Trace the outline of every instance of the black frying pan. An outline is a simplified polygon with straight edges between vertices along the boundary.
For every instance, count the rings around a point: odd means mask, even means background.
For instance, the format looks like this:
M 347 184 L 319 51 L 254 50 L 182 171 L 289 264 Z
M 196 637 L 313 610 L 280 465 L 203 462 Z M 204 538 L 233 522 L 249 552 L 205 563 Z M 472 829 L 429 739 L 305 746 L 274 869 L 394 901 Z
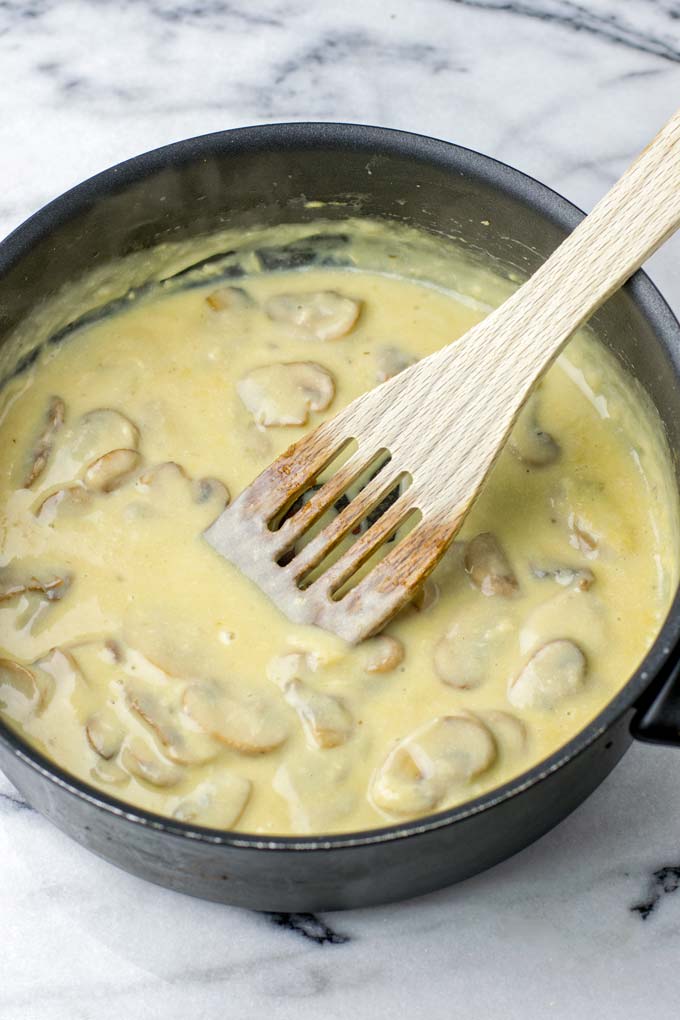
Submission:
M 311 220 L 314 216 L 305 199 L 345 203 L 324 209 L 324 219 L 355 214 L 388 218 L 462 238 L 485 258 L 530 272 L 583 216 L 577 208 L 531 178 L 475 152 L 429 138 L 363 126 L 324 124 L 283 124 L 216 133 L 164 147 L 103 172 L 45 207 L 0 244 L 0 341 L 44 298 L 97 265 L 166 240 L 187 239 L 223 228 Z M 599 716 L 549 759 L 500 788 L 452 810 L 380 830 L 327 837 L 259 838 L 193 827 L 131 807 L 68 775 L 0 722 L 0 766 L 29 802 L 67 833 L 100 856 L 146 879 L 196 896 L 260 909 L 298 911 L 354 907 L 413 896 L 468 877 L 517 852 L 566 817 L 605 777 L 635 738 L 680 744 L 680 685 L 679 672 L 680 601 L 677 593 L 662 632 L 638 670 Z M 661 415 L 672 451 L 680 449 L 680 326 L 646 275 L 640 272 L 597 313 L 594 323 L 606 344 L 645 387 Z

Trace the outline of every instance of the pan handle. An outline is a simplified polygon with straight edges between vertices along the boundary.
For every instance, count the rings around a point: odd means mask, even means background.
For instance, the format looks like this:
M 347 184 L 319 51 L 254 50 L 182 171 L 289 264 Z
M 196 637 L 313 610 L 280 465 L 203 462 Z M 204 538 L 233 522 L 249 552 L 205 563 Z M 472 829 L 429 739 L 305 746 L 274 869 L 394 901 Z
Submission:
M 673 655 L 669 657 L 670 664 L 665 677 L 662 681 L 652 685 L 652 690 L 646 693 L 638 704 L 636 713 L 631 723 L 631 732 L 634 738 L 644 742 L 674 746 L 680 746 L 680 655 Z

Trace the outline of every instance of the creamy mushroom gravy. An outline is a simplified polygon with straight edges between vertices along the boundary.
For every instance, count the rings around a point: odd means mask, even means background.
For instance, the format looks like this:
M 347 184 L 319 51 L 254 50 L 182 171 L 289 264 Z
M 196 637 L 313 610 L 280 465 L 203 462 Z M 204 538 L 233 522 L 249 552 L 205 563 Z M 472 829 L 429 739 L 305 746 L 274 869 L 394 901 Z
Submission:
M 50 346 L 5 387 L 0 424 L 0 503 L 2 507 L 2 571 L 0 579 L 0 706 L 5 719 L 60 766 L 126 802 L 184 821 L 260 834 L 330 833 L 380 826 L 451 806 L 495 787 L 551 754 L 586 724 L 621 688 L 652 642 L 667 610 L 676 576 L 676 516 L 664 442 L 652 412 L 612 359 L 585 331 L 577 335 L 529 403 L 458 539 L 419 596 L 381 635 L 353 649 L 320 629 L 294 626 L 201 539 L 202 533 L 233 496 L 294 439 L 349 400 L 464 332 L 500 297 L 505 286 L 468 266 L 466 296 L 395 275 L 335 265 L 279 270 L 274 257 L 237 280 L 192 279 L 192 287 L 160 290 Z

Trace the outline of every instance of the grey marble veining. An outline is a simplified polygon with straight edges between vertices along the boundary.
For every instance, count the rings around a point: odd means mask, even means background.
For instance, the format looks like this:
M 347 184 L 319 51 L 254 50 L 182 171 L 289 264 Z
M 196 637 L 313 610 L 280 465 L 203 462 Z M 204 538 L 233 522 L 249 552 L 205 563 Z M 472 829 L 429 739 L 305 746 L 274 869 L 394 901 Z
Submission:
M 401 1016 L 437 1020 L 569 1020 L 583 1016 L 671 1018 L 678 1015 L 680 916 L 680 752 L 636 746 L 598 792 L 555 831 L 514 859 L 460 886 L 405 904 L 335 915 L 261 915 L 194 901 L 145 884 L 91 857 L 42 820 L 0 777 L 0 1020 L 202 1020 L 218 1016 L 242 1020 Z M 270 120 L 354 120 L 431 133 L 487 152 L 535 175 L 588 209 L 677 104 L 680 93 L 680 2 L 665 0 L 352 0 L 333 6 L 295 0 L 0 0 L 0 232 L 6 233 L 39 205 L 95 171 L 145 149 L 188 135 Z M 650 270 L 676 310 L 680 310 L 677 239 L 655 257 Z

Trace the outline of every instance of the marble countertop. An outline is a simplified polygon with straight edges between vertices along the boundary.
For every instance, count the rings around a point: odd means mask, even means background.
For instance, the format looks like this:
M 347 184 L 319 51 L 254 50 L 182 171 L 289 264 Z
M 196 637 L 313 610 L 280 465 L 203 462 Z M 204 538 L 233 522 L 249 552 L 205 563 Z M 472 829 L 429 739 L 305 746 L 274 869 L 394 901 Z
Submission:
M 680 751 L 637 746 L 589 801 L 539 843 L 480 877 L 426 898 L 383 908 L 324 915 L 264 915 L 195 901 L 142 883 L 87 854 L 41 819 L 0 776 L 0 1020 L 207 1020 L 217 1016 L 242 1020 L 401 1016 L 437 1020 L 571 1020 L 583 1016 L 663 1018 L 678 1016 L 680 929 L 680 824 Z M 179 137 L 274 120 L 353 120 L 419 131 L 457 141 L 517 165 L 588 209 L 677 105 L 680 91 L 680 4 L 675 0 L 348 0 L 335 6 L 288 0 L 8 0 L 0 3 L 0 233 L 4 234 L 45 201 L 107 165 Z M 651 262 L 651 273 L 676 310 L 680 312 L 679 238 Z

